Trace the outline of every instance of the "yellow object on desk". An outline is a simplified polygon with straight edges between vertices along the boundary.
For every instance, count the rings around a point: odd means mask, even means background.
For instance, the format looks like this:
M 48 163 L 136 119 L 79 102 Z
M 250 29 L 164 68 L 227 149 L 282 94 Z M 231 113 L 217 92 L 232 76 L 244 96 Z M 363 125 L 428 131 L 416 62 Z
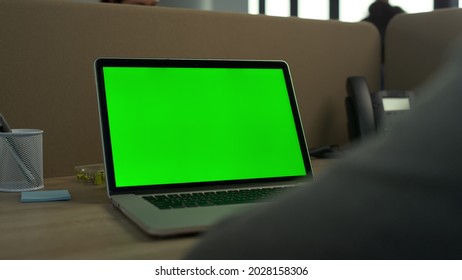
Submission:
M 93 165 L 89 165 L 75 166 L 76 176 L 78 180 L 97 185 L 104 184 L 105 182 L 105 178 L 104 165 L 102 164 L 91 164 Z

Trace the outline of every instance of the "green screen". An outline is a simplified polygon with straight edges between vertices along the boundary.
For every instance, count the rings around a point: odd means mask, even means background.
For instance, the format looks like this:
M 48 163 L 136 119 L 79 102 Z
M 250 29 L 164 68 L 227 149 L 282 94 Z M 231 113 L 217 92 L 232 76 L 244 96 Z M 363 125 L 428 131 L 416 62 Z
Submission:
M 131 67 L 104 67 L 104 76 L 116 187 L 196 182 L 204 182 L 306 175 L 302 154 L 299 144 L 282 69 L 198 68 L 153 68 Z

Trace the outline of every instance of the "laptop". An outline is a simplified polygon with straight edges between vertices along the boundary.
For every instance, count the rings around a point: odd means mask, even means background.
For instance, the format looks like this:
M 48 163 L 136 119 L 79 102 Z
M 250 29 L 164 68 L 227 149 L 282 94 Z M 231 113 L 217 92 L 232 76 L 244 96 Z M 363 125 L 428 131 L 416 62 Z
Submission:
M 113 204 L 147 233 L 158 237 L 202 232 L 221 219 L 262 203 L 268 203 L 284 190 L 303 185 L 314 178 L 288 65 L 282 61 L 254 61 L 183 59 L 98 58 L 95 64 L 101 130 L 108 195 Z

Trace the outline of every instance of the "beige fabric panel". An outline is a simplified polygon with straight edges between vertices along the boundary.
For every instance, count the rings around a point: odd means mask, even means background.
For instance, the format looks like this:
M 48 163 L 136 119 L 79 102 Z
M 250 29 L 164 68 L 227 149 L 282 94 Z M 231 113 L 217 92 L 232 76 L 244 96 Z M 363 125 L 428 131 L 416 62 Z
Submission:
M 462 35 L 462 9 L 444 9 L 426 13 L 412 14 L 405 14 L 397 16 L 390 22 L 385 40 L 386 44 L 385 49 L 385 87 L 389 89 L 409 89 L 413 90 L 430 77 L 443 61 L 449 46 L 458 38 Z
M 380 44 L 378 32 L 368 23 L 346 23 L 285 18 L 141 6 L 77 2 L 58 0 L 0 0 L 0 110 L 9 120 L 12 127 L 40 128 L 44 130 L 44 153 L 45 177 L 71 175 L 75 165 L 102 162 L 102 158 L 96 93 L 94 80 L 93 61 L 98 57 L 160 57 L 258 59 L 282 59 L 290 64 L 309 147 L 331 144 L 342 144 L 347 142 L 346 115 L 344 105 L 346 77 L 350 75 L 362 75 L 367 77 L 373 90 L 379 87 L 379 56 Z

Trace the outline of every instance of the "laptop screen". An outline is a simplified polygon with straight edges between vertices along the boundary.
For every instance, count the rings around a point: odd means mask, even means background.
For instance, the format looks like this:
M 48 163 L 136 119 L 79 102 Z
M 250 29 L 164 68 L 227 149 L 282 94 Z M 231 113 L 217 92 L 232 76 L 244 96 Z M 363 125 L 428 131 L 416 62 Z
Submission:
M 102 131 L 108 182 L 116 188 L 238 182 L 249 181 L 270 181 L 276 179 L 301 178 L 309 175 L 311 168 L 287 66 L 284 62 L 191 60 L 145 60 L 101 59 L 96 62 L 97 70 Z

